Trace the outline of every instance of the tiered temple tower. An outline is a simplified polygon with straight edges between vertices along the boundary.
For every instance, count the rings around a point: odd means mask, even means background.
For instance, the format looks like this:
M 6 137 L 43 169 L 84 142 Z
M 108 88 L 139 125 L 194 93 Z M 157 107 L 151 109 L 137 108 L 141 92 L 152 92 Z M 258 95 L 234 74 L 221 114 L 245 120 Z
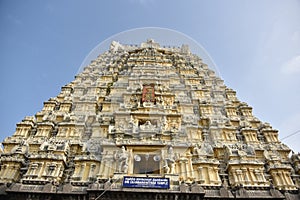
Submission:
M 191 53 L 187 44 L 180 47 L 162 47 L 151 39 L 140 45 L 123 45 L 117 42 L 112 42 L 110 49 L 96 58 L 77 75 L 73 81 L 62 88 L 59 95 L 44 102 L 44 108 L 34 116 L 26 117 L 18 124 L 15 133 L 3 141 L 4 148 L 1 152 L 0 185 L 0 197 L 4 199 L 78 199 L 191 199 L 231 199 L 238 198 L 261 199 L 267 198 L 282 199 L 299 199 L 300 177 L 300 154 L 293 154 L 289 157 L 291 150 L 278 140 L 278 131 L 273 129 L 268 123 L 263 123 L 252 114 L 252 107 L 238 100 L 235 91 L 225 86 L 222 80 L 197 56 Z

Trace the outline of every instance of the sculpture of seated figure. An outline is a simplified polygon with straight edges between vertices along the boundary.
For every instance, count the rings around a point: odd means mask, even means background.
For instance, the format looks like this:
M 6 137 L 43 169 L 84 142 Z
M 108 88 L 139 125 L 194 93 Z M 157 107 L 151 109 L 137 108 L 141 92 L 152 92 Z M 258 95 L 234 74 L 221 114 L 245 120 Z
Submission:
M 155 128 L 154 124 L 153 126 L 149 120 L 147 121 L 142 125 L 140 127 L 141 130 L 152 130 Z

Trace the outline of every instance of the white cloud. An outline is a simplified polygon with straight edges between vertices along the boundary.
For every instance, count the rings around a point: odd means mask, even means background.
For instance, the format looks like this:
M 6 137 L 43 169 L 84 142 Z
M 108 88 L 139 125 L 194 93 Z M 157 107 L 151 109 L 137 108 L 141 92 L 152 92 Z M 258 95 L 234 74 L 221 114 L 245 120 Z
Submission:
M 295 56 L 289 60 L 284 63 L 281 68 L 281 71 L 286 74 L 291 74 L 300 73 L 300 55 L 296 56 Z

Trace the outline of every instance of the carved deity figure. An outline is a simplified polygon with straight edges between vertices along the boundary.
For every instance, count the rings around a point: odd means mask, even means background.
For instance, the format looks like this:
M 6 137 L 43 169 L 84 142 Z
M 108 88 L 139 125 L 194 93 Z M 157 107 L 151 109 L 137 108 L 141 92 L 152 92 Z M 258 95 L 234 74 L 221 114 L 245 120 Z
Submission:
M 118 132 L 122 132 L 124 129 L 126 124 L 124 123 L 126 123 L 124 119 L 123 120 L 119 120 L 117 125 L 116 128 L 117 133 Z
M 279 165 L 281 162 L 281 158 L 279 154 L 276 150 L 273 150 L 269 151 L 265 150 L 264 153 L 263 153 L 266 159 L 274 164 L 274 165 L 277 164 Z
M 11 153 L 27 153 L 29 148 L 29 147 L 28 143 L 24 140 L 21 140 L 23 141 L 19 141 L 21 142 L 11 150 Z M 0 152 L 0 154 L 2 150 L 3 151 L 1 147 L 0 148 L 1 148 Z
M 57 143 L 56 145 L 54 141 L 50 139 L 51 140 L 46 140 L 41 144 L 40 149 L 42 151 L 56 150 L 57 148 Z
M 130 104 L 132 108 L 138 108 L 139 104 L 139 100 L 137 96 L 135 95 L 130 97 L 130 101 L 129 104 Z
M 202 157 L 212 156 L 213 154 L 214 153 L 212 148 L 211 145 L 205 142 L 199 147 L 198 145 L 194 147 L 194 153 L 198 155 L 198 158 L 204 158 Z
M 151 125 L 153 124 L 149 121 L 146 121 L 142 126 L 141 124 L 140 129 L 143 130 L 152 130 L 156 127 L 153 125 Z
M 169 147 L 168 151 L 167 152 L 167 156 L 165 158 L 165 164 L 164 166 L 166 175 L 167 174 L 174 174 L 175 172 L 175 155 L 172 147 Z
M 165 115 L 162 120 L 162 130 L 167 130 L 168 128 L 168 121 Z
M 247 157 L 247 153 L 245 151 L 241 150 L 237 150 L 237 152 L 241 160 L 243 160 Z
M 120 151 L 116 153 L 115 158 L 118 162 L 118 172 L 127 173 L 128 169 L 128 157 L 129 157 L 128 153 L 123 145 Z
M 54 113 L 51 111 L 50 112 L 45 114 L 43 117 L 43 121 L 54 121 L 56 117 Z
M 242 117 L 240 122 L 240 126 L 246 128 L 251 128 L 252 126 L 250 122 L 248 121 L 243 117 Z
M 138 125 L 138 119 L 134 119 L 132 115 L 130 118 L 129 124 L 128 122 L 129 126 L 129 128 L 133 130 L 132 131 L 133 133 L 137 133 L 139 128 Z

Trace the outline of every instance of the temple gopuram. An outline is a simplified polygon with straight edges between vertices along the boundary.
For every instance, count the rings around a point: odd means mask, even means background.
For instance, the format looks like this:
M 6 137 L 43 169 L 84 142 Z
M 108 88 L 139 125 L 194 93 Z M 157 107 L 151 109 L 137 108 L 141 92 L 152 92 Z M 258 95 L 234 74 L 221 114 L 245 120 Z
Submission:
M 128 45 L 113 41 L 109 49 L 101 54 L 80 72 L 73 81 L 62 87 L 59 94 L 45 102 L 42 109 L 33 116 L 27 116 L 16 125 L 16 131 L 4 140 L 0 160 L 0 199 L 11 200 L 111 200 L 115 199 L 146 200 L 162 199 L 166 200 L 237 199 L 283 199 L 292 200 L 300 199 L 300 154 L 293 153 L 290 148 L 278 139 L 278 130 L 273 129 L 269 123 L 262 122 L 252 114 L 252 107 L 238 99 L 234 90 L 227 87 L 216 74 L 199 56 L 192 53 L 187 45 L 176 47 L 165 47 L 150 39 L 138 45 Z

